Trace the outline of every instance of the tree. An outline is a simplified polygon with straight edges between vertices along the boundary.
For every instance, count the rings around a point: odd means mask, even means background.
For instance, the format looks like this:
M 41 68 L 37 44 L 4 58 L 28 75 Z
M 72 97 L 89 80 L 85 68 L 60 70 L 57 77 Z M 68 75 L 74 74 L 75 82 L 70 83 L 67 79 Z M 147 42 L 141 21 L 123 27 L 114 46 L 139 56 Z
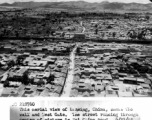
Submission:
M 110 25 L 106 27 L 108 28 L 106 29 L 112 29 L 112 26 Z
M 0 67 L 4 66 L 2 65 L 0 61 Z
M 95 34 L 98 34 L 98 29 L 96 27 L 95 32 Z
M 95 24 L 95 28 L 99 27 L 98 26 L 98 24 Z
M 54 81 L 55 77 L 54 75 L 50 75 L 49 79 L 47 80 L 47 84 L 48 83 L 52 84 L 52 81 Z
M 146 20 L 149 20 L 150 18 L 151 17 L 147 15 L 145 16 Z
M 70 51 L 70 48 L 68 48 L 70 47 L 66 48 L 67 53 L 71 52 Z
M 80 48 L 77 48 L 76 53 L 79 54 L 80 52 Z
M 30 81 L 28 77 L 28 74 L 26 72 L 23 76 L 22 81 L 23 84 L 27 85 L 31 82 Z
M 11 67 L 15 65 L 15 62 L 12 60 L 8 62 L 8 66 Z
M 33 78 L 29 80 L 31 84 L 34 84 L 34 78 Z
M 137 38 L 140 40 L 145 39 L 145 34 L 146 36 L 147 29 L 142 29 L 144 30 L 141 30 L 138 34 Z
M 9 87 L 9 81 L 6 80 L 4 83 L 4 87 Z
M 45 84 L 46 83 L 42 80 L 40 80 L 37 82 L 37 86 L 41 86 Z
M 50 75 L 50 80 L 53 81 L 54 81 L 55 76 L 54 75 Z
M 133 39 L 137 38 L 137 34 L 134 30 L 131 30 L 127 33 L 128 37 L 131 37 L 129 38 Z
M 114 33 L 112 35 L 114 39 L 116 36 L 116 32 L 112 32 Z

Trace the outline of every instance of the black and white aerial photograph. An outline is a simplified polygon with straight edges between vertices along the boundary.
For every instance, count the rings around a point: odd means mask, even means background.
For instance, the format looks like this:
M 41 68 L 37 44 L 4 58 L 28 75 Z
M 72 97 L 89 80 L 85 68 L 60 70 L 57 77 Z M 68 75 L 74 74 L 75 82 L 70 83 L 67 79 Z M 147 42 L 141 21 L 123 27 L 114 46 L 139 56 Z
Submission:
M 86 97 L 152 97 L 152 4 L 150 0 L 83 0 L 4 0 L 0 0 L 0 96 L 5 97 Z

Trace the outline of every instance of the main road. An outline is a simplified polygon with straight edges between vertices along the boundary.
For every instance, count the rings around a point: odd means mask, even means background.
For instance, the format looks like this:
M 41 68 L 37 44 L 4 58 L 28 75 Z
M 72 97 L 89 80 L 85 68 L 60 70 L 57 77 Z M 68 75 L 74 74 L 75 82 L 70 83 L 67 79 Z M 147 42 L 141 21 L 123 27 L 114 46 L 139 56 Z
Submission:
M 76 44 L 70 55 L 70 61 L 69 65 L 70 63 L 69 70 L 65 84 L 63 89 L 63 93 L 62 93 L 61 97 L 70 97 L 70 93 L 72 88 L 72 83 L 74 78 L 74 74 L 75 60 L 75 53 L 78 46 L 78 44 Z M 84 33 L 86 29 L 85 28 L 83 25 L 83 23 L 81 20 L 80 25 L 83 29 L 82 32 L 83 33 Z
M 83 29 L 82 32 L 83 33 L 84 33 L 86 29 L 83 25 L 83 22 L 81 20 L 80 25 Z
M 69 97 L 70 95 L 71 90 L 72 88 L 72 84 L 74 76 L 74 72 L 75 60 L 75 53 L 78 45 L 76 45 L 72 51 L 70 55 L 70 61 L 69 65 L 70 63 L 69 70 L 65 84 L 63 89 L 63 93 L 62 93 L 61 97 Z

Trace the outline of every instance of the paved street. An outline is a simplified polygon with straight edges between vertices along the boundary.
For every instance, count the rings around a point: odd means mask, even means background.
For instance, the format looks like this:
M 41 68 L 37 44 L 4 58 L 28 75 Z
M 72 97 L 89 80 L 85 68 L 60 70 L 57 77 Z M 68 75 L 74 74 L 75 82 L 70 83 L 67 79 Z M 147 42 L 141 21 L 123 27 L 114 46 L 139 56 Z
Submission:
M 77 44 L 71 53 L 70 57 L 70 61 L 71 60 L 68 74 L 65 84 L 63 91 L 63 95 L 62 93 L 61 97 L 69 97 L 70 95 L 71 90 L 72 86 L 72 83 L 74 76 L 73 77 L 74 71 L 74 63 L 75 65 L 74 61 L 75 57 L 75 53 L 77 46 Z

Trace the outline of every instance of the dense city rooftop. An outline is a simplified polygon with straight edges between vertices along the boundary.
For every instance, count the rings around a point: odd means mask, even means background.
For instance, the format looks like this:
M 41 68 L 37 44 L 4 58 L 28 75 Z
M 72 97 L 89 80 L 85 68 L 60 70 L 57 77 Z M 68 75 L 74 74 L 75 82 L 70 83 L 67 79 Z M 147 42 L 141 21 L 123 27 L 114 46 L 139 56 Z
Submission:
M 0 95 L 3 97 L 13 96 L 28 97 L 42 96 L 59 97 L 110 97 L 151 97 L 152 91 L 152 51 L 152 47 L 150 44 L 120 43 L 109 43 L 87 42 L 74 42 L 76 43 L 68 42 L 60 42 L 31 40 L 17 40 L 14 42 L 11 40 L 5 40 L 1 42 L 0 63 L 0 80 L 1 84 L 0 91 Z
M 54 12 L 32 9 L 21 9 L 17 11 L 1 11 L 0 14 L 0 87 L 0 96 L 5 97 L 11 96 L 18 97 L 33 97 L 37 96 L 64 97 L 151 97 L 152 95 L 152 21 L 152 13 L 125 13 L 103 12 L 96 12 L 98 13 L 90 12 Z

